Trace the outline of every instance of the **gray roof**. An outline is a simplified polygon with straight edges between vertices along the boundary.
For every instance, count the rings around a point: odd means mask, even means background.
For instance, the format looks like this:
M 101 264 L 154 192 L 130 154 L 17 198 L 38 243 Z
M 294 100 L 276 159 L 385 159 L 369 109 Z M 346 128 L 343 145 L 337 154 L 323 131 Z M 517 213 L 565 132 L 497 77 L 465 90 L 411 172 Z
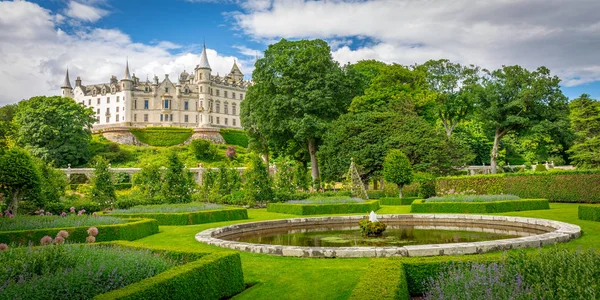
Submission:
M 200 62 L 198 66 L 198 68 L 204 68 L 211 69 L 210 65 L 209 64 L 206 52 L 206 47 L 204 43 L 203 48 L 201 55 Z
M 62 88 L 71 88 L 72 90 L 72 85 L 71 87 L 69 76 L 68 69 L 67 67 L 66 75 L 61 87 Z
M 128 60 L 127 59 L 126 66 L 125 73 L 124 73 L 122 81 L 123 80 L 132 80 L 130 73 L 128 64 Z

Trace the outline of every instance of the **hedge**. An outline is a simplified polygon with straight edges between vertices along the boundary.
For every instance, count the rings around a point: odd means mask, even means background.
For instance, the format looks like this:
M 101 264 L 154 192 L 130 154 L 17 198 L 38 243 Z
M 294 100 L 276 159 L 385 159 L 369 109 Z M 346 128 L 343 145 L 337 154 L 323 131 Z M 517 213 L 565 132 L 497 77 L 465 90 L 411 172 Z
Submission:
M 248 219 L 248 213 L 246 209 L 240 208 L 233 208 L 231 209 L 209 210 L 205 210 L 193 212 L 173 213 L 149 213 L 127 214 L 109 213 L 110 216 L 128 218 L 145 218 L 157 220 L 159 225 L 190 225 L 237 220 Z
M 52 228 L 28 230 L 8 231 L 0 232 L 0 243 L 27 245 L 31 243 L 34 245 L 38 245 L 42 237 L 47 236 L 55 237 L 60 230 L 65 230 L 70 233 L 67 241 L 71 243 L 85 243 L 88 236 L 87 230 L 91 227 L 96 227 L 99 233 L 96 237 L 96 242 L 101 242 L 117 240 L 128 240 L 130 241 L 139 239 L 159 232 L 157 221 L 152 219 L 133 219 L 129 222 L 121 224 L 76 227 L 58 228 Z
M 368 190 L 366 191 L 369 198 L 370 199 L 378 199 L 386 197 L 385 191 L 381 190 Z
M 410 205 L 412 204 L 414 200 L 421 199 L 418 197 L 405 197 L 401 198 L 395 197 L 385 197 L 387 198 L 383 198 L 379 199 L 381 205 Z
M 468 190 L 473 190 L 478 194 L 511 194 L 516 195 L 522 198 L 528 198 L 547 199 L 552 202 L 600 203 L 600 171 L 553 171 L 524 174 L 513 173 L 494 175 L 483 175 L 440 178 L 436 180 L 436 189 L 438 193 L 445 191 L 452 190 L 456 192 L 462 192 Z
M 358 284 L 353 290 L 349 299 L 353 300 L 384 299 L 395 299 L 406 300 L 410 299 L 405 271 L 401 262 L 397 260 L 383 259 L 375 259 L 370 265 L 365 273 L 361 277 Z
M 190 253 L 191 257 L 195 254 L 201 258 L 168 270 L 155 276 L 110 292 L 97 296 L 93 299 L 218 299 L 229 298 L 243 291 L 244 287 L 243 273 L 239 253 L 224 252 L 211 254 Z M 165 254 L 172 256 L 173 250 L 166 250 Z M 183 256 L 187 253 L 177 253 Z M 150 250 L 157 252 L 156 248 Z
M 600 206 L 584 205 L 580 205 L 578 208 L 578 218 L 582 220 L 588 220 L 593 221 L 600 222 Z
M 240 146 L 246 148 L 248 147 L 248 137 L 245 132 L 241 130 L 231 129 L 226 129 L 222 128 L 221 130 L 220 128 L 220 133 L 223 138 L 227 144 Z
M 271 203 L 267 204 L 267 212 L 273 212 L 300 215 L 331 214 L 356 213 L 367 213 L 371 211 L 375 211 L 380 208 L 380 204 L 378 200 L 364 201 L 366 202 L 356 203 L 324 204 L 297 204 Z
M 183 143 L 191 137 L 193 133 L 192 129 L 188 128 L 172 127 L 147 127 L 145 128 L 130 128 L 130 132 L 141 142 L 153 146 L 171 146 L 178 145 Z
M 525 199 L 521 200 L 514 200 L 485 202 L 425 202 L 425 200 L 415 200 L 411 205 L 411 213 L 496 213 L 516 211 L 534 210 L 549 209 L 549 202 L 545 199 Z

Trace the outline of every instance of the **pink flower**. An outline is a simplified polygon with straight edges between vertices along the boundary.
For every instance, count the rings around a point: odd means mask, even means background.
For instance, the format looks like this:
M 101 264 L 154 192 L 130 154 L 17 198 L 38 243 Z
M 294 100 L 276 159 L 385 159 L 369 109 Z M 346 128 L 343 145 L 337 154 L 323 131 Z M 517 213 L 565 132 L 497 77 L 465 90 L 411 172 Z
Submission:
M 87 231 L 88 235 L 93 236 L 94 236 L 94 237 L 98 235 L 98 229 L 95 227 L 90 227 Z
M 10 218 L 14 218 L 14 215 L 11 214 L 7 216 Z
M 69 233 L 67 231 L 63 230 L 62 230 L 58 232 L 57 237 L 59 236 L 65 239 L 69 237 Z
M 8 249 L 8 245 L 4 243 L 0 243 L 0 252 Z
M 98 215 L 95 211 L 92 215 L 92 216 L 97 217 Z
M 67 215 L 67 213 L 66 212 L 62 212 L 61 215 L 61 217 L 66 217 Z
M 80 210 L 77 214 L 77 216 L 81 216 L 82 214 L 82 213 Z
M 40 210 L 40 213 L 44 213 L 45 212 L 42 208 L 42 210 Z
M 41 211 L 37 210 L 33 213 L 38 214 L 40 214 L 40 212 Z
M 44 216 L 44 213 L 40 213 L 40 216 Z
M 49 236 L 44 236 L 40 241 L 40 245 L 46 245 L 51 244 L 53 239 Z
M 71 207 L 70 210 L 70 212 L 75 213 L 75 207 Z
M 94 243 L 96 239 L 95 238 L 94 236 L 88 236 L 86 239 L 87 242 L 90 243 Z
M 46 212 L 47 217 L 48 216 L 52 216 L 52 213 L 50 212 Z
M 59 236 L 58 236 L 54 239 L 54 243 L 56 244 L 60 244 L 64 243 L 65 239 L 63 237 Z

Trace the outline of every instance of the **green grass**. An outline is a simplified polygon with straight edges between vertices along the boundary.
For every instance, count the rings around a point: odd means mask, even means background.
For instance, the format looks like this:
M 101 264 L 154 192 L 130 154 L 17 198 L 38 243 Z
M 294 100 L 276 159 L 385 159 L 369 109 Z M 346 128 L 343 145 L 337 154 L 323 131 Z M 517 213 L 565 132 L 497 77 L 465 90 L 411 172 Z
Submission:
M 222 128 L 221 130 L 220 128 L 220 133 L 223 138 L 227 144 L 235 145 L 240 146 L 246 148 L 248 147 L 248 138 L 246 134 L 243 130 L 229 129 Z
M 147 127 L 145 128 L 131 128 L 130 131 L 137 139 L 143 143 L 153 146 L 173 146 L 181 144 L 191 137 L 193 133 L 192 129 L 188 128 L 170 127 Z
M 81 216 L 70 215 L 66 217 L 54 216 L 18 216 L 14 218 L 0 218 L 0 231 L 8 231 L 25 230 L 49 228 L 63 228 L 72 227 L 89 226 L 108 225 L 125 223 L 128 221 L 112 217 L 99 216 L 97 217 L 85 215 Z
M 446 196 L 441 196 L 428 198 L 423 201 L 426 202 L 488 202 L 501 201 L 516 200 L 520 200 L 521 198 L 517 196 L 511 195 L 444 195 Z
M 233 299 L 347 299 L 355 287 L 373 259 L 364 258 L 356 259 L 309 259 L 273 256 L 243 252 L 239 252 L 241 256 L 245 282 L 256 284 Z M 295 215 L 268 212 L 264 209 L 248 209 L 249 219 L 245 220 L 185 226 L 160 226 L 160 233 L 135 241 L 135 244 L 148 247 L 156 246 L 171 247 L 181 250 L 220 252 L 232 250 L 207 245 L 197 242 L 194 238 L 195 234 L 205 229 L 241 223 L 276 219 L 295 218 Z M 519 216 L 551 219 L 576 224 L 581 226 L 583 233 L 582 237 L 568 243 L 558 245 L 558 247 L 571 249 L 600 247 L 600 222 L 585 221 L 577 219 L 578 205 L 570 204 L 551 203 L 549 210 L 502 213 L 496 215 Z M 410 206 L 383 206 L 376 213 L 381 214 L 405 214 L 410 212 Z M 481 257 L 498 257 L 499 252 L 481 255 Z M 415 258 L 398 258 L 403 261 L 415 260 Z M 453 259 L 453 257 L 441 257 L 440 260 Z

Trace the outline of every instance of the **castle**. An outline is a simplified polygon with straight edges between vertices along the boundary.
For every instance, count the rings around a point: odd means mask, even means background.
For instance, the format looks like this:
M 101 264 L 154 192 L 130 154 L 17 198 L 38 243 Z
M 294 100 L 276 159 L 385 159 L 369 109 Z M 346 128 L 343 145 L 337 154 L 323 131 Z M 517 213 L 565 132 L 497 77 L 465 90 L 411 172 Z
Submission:
M 97 121 L 94 125 L 95 130 L 118 127 L 176 126 L 181 127 L 202 128 L 226 127 L 233 128 L 241 128 L 240 119 L 240 103 L 244 98 L 250 82 L 243 79 L 243 75 L 235 62 L 229 74 L 224 77 L 210 75 L 212 70 L 209 64 L 204 44 L 199 63 L 192 74 L 188 74 L 185 70 L 180 74 L 177 83 L 172 83 L 167 73 L 161 83 L 155 74 L 152 83 L 147 79 L 143 83 L 135 75 L 131 76 L 127 61 L 123 77 L 119 80 L 113 75 L 108 83 L 89 85 L 82 85 L 82 80 L 78 76 L 75 82 L 75 89 L 71 85 L 68 70 L 61 88 L 61 96 L 72 98 L 77 102 L 94 110 Z

